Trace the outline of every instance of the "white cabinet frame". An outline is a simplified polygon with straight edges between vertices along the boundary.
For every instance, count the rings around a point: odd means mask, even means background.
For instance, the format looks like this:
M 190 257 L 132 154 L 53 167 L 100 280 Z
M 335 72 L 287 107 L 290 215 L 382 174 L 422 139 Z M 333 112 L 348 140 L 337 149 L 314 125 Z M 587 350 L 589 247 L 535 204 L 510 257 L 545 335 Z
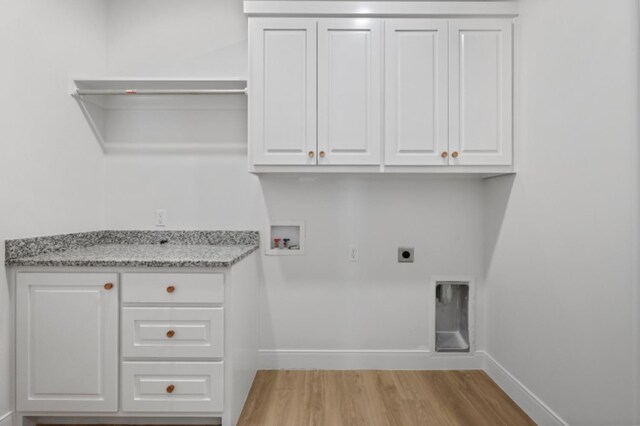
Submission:
M 180 425 L 199 424 L 215 424 L 221 418 L 223 426 L 236 425 L 258 367 L 258 289 L 261 282 L 259 251 L 256 251 L 231 267 L 219 268 L 130 267 L 10 266 L 6 269 L 15 320 L 13 333 L 16 344 L 15 375 L 11 380 L 15 395 L 14 426 L 31 426 L 37 422 L 68 423 L 140 424 L 159 423 Z M 100 365 L 105 364 L 104 383 L 109 385 L 103 392 L 105 396 L 64 395 L 58 388 L 60 398 L 28 400 L 28 355 L 29 332 L 24 325 L 33 309 L 23 309 L 30 287 L 64 291 L 97 293 L 105 296 L 96 298 L 112 316 L 100 322 L 108 328 L 104 338 L 106 351 Z M 186 308 L 217 308 L 224 313 L 223 357 L 200 353 L 166 354 L 157 359 L 144 356 L 124 357 L 120 348 L 122 332 L 119 324 L 123 309 L 129 307 L 170 308 L 174 303 Z M 203 400 L 191 406 L 183 405 L 186 399 L 194 399 L 193 395 L 180 395 L 185 389 L 176 385 L 175 399 L 180 403 L 168 404 L 163 399 L 151 403 L 148 399 L 135 411 L 125 411 L 123 399 L 131 389 L 124 389 L 131 377 L 123 377 L 123 365 L 153 364 L 162 365 L 155 373 L 180 379 L 180 373 L 190 374 L 180 368 L 170 369 L 173 364 L 223 365 L 224 373 L 198 367 L 199 383 L 223 376 L 223 398 L 212 380 L 208 391 L 212 401 L 223 402 L 223 408 Z M 52 325 L 58 328 L 50 332 L 52 345 L 72 337 L 56 332 L 64 327 L 66 317 L 77 317 L 74 307 L 78 297 L 68 302 L 61 296 L 55 300 L 49 299 L 51 310 L 43 302 L 45 313 L 54 318 L 64 318 Z M 127 285 L 167 292 L 167 286 L 174 284 L 177 302 L 154 298 L 143 300 L 137 297 L 142 292 L 134 291 L 119 301 L 120 291 Z M 208 280 L 217 290 L 203 294 L 200 276 L 214 279 Z M 59 345 L 68 359 L 61 362 L 71 365 L 74 361 L 71 345 Z M 74 329 L 94 329 L 95 321 L 88 325 L 79 320 Z M 47 358 L 51 353 L 38 353 L 36 348 L 37 356 L 51 363 Z M 103 287 L 108 283 L 114 284 L 110 290 Z M 158 275 L 158 280 L 149 279 L 151 275 Z M 193 381 L 186 389 L 194 389 Z M 191 291 L 182 291 L 187 284 Z M 66 309 L 72 313 L 58 313 Z M 140 279 L 130 279 L 139 274 Z M 83 308 L 84 313 L 93 311 Z M 59 375 L 64 377 L 65 369 Z M 192 298 L 199 294 L 204 297 Z

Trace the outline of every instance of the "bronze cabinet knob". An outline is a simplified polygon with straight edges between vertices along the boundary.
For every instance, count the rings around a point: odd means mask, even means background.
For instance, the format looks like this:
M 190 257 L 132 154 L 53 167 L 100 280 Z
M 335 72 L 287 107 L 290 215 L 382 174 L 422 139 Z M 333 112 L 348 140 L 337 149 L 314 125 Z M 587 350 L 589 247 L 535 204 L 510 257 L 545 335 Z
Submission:
M 173 293 L 175 291 L 175 287 L 171 285 L 167 287 L 166 291 L 169 293 Z

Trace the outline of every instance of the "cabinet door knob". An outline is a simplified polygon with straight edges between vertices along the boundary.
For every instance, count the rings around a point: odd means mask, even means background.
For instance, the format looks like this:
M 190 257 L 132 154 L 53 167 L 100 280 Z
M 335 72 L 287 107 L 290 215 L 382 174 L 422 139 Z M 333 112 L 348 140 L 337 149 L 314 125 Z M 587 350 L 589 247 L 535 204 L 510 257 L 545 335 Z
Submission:
M 325 157 L 325 153 L 324 151 L 320 151 L 319 155 L 322 159 L 323 158 Z
M 114 285 L 111 283 L 106 283 L 105 282 L 104 287 L 106 290 L 110 290 L 112 289 Z
M 308 155 L 310 159 L 311 158 L 314 158 L 315 154 L 313 151 L 309 151 Z
M 175 331 L 174 330 L 171 330 L 167 331 L 166 335 L 168 338 L 172 338 L 175 334 Z
M 166 290 L 169 293 L 173 293 L 175 291 L 175 287 L 171 285 L 172 286 L 168 286 Z
M 454 151 L 452 154 L 453 159 L 454 158 L 458 158 L 459 154 L 459 152 L 458 151 Z
M 166 388 L 166 392 L 169 393 L 173 393 L 174 389 L 175 391 L 175 387 L 174 385 L 170 385 Z
M 448 157 L 448 153 L 447 151 L 443 151 L 441 154 L 441 156 L 443 159 Z

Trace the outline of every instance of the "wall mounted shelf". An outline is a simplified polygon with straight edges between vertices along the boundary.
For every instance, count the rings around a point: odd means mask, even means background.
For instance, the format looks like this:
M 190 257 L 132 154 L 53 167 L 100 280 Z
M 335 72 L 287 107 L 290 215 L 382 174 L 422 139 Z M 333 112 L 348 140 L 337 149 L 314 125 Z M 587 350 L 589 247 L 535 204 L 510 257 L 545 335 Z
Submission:
M 243 152 L 246 148 L 247 107 L 246 92 L 247 80 L 177 80 L 173 79 L 95 78 L 93 79 L 72 79 L 71 94 L 77 101 L 103 151 L 112 154 L 159 153 L 172 153 Z

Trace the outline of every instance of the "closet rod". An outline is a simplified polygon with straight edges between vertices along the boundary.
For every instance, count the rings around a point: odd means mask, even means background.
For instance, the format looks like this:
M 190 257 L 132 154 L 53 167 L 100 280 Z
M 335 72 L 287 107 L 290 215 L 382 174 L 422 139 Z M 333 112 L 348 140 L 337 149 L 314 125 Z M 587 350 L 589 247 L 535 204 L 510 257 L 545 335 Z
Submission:
M 243 89 L 200 89 L 196 90 L 182 89 L 157 89 L 130 89 L 126 90 L 120 89 L 76 89 L 75 94 L 80 96 L 85 95 L 224 95 L 247 94 L 247 88 Z

